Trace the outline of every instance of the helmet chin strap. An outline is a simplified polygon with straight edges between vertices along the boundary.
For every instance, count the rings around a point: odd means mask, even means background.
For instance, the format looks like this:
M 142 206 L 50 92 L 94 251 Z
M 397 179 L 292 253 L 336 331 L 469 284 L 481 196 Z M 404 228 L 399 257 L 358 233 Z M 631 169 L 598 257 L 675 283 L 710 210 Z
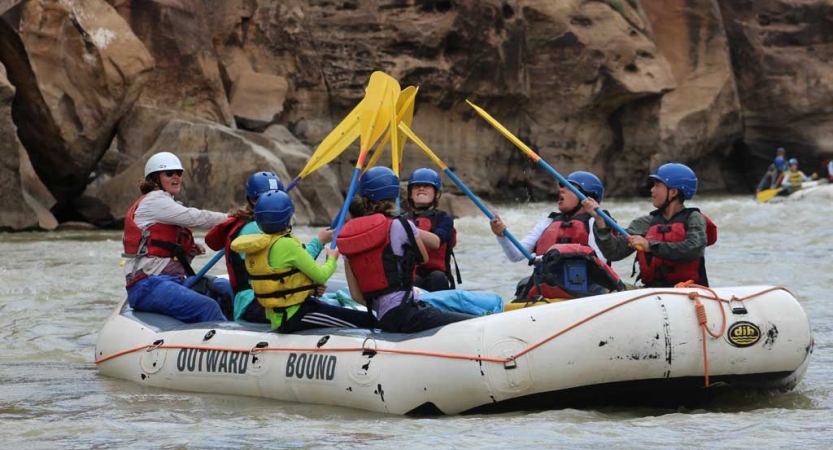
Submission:
M 668 191 L 666 191 L 666 199 L 662 206 L 658 208 L 663 215 L 666 211 L 669 205 L 676 199 L 681 197 L 681 194 L 679 189 L 677 189 L 677 193 L 673 198 L 668 195 Z

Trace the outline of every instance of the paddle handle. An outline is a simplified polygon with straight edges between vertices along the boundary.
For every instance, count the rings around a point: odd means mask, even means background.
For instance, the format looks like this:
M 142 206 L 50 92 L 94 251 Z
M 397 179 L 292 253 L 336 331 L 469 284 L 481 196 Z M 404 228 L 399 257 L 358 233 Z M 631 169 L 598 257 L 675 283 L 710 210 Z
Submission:
M 491 221 L 495 216 L 482 202 L 449 168 L 442 164 L 443 171 L 475 204 Z M 534 258 L 528 250 L 513 236 L 511 232 L 508 229 L 504 231 L 504 236 L 512 242 L 515 247 L 529 260 L 533 262 Z
M 347 211 L 357 189 L 359 176 L 361 172 L 361 165 L 357 164 L 350 183 L 345 201 L 331 228 L 335 229 L 332 241 L 330 247 L 332 249 L 336 248 L 336 240 L 340 231 L 344 224 Z M 359 158 L 362 160 L 365 158 Z
M 560 184 L 565 186 L 582 201 L 587 198 L 577 188 L 570 183 L 550 165 L 518 138 L 495 119 L 488 112 L 467 100 L 465 101 L 483 118 L 527 155 L 531 159 L 542 167 L 559 180 Z M 625 238 L 631 235 L 610 217 L 598 206 L 595 210 L 603 220 Z
M 399 129 L 409 137 L 417 146 L 421 148 L 426 155 L 461 189 L 490 220 L 495 219 L 494 215 L 482 202 L 447 166 L 405 123 L 399 123 Z M 503 233 L 527 259 L 532 262 L 534 258 L 531 254 L 507 229 Z
M 296 176 L 293 180 L 292 179 L 285 189 L 285 192 L 288 193 L 295 187 L 302 178 L 301 176 Z
M 206 274 L 219 260 L 223 258 L 226 249 L 222 249 L 217 252 L 207 264 L 198 272 L 194 276 L 186 278 L 183 284 L 185 287 L 190 288 Z
M 542 167 L 553 175 L 558 179 L 562 186 L 565 186 L 583 202 L 587 197 L 571 183 L 569 182 L 547 163 L 542 159 L 538 158 L 537 163 Z M 631 235 L 600 208 L 598 206 L 595 211 L 609 226 L 617 231 L 621 236 L 628 237 Z

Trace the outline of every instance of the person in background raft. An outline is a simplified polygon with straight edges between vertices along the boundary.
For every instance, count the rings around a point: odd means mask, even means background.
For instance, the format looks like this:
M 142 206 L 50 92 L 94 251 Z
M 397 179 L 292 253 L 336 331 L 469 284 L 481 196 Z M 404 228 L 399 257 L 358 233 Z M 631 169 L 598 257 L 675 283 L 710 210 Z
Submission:
M 134 310 L 164 314 L 188 323 L 226 320 L 217 301 L 183 286 L 184 276 L 194 274 L 189 262 L 195 255 L 204 254 L 204 250 L 195 242 L 190 227 L 209 228 L 227 220 L 227 214 L 184 207 L 173 198 L 180 193 L 184 170 L 179 159 L 172 152 L 155 153 L 147 162 L 144 171 L 145 178 L 140 182 L 139 188 L 142 194 L 126 214 L 123 240 L 125 261 L 124 269 L 129 304 Z M 231 297 L 231 290 L 227 280 L 216 279 L 209 283 L 212 291 L 225 292 Z
M 589 263 L 587 274 L 581 277 L 585 279 L 592 275 L 586 287 L 582 289 L 571 289 L 566 287 L 568 280 L 554 280 L 554 284 L 542 286 L 540 294 L 547 298 L 570 298 L 604 293 L 604 289 L 620 291 L 623 287 L 617 274 L 602 260 L 603 254 L 596 244 L 592 229 L 594 223 L 602 219 L 592 216 L 580 202 L 577 196 L 565 186 L 561 186 L 559 191 L 558 210 L 537 224 L 531 232 L 520 241 L 521 245 L 538 256 L 543 256 L 555 249 L 560 258 L 583 260 Z M 604 193 L 604 186 L 597 176 L 585 171 L 575 171 L 565 179 L 574 186 L 587 197 L 601 203 Z M 503 235 L 507 227 L 497 215 L 490 222 L 490 226 L 508 259 L 513 262 L 524 260 L 524 255 Z M 518 285 L 517 298 L 535 297 L 539 294 L 535 279 L 524 278 Z M 562 273 L 558 278 L 565 278 Z
M 420 237 L 421 231 L 413 224 L 398 214 L 395 204 L 400 189 L 399 179 L 390 168 L 376 166 L 366 171 L 360 179 L 359 193 L 365 206 L 366 215 L 347 222 L 336 239 L 337 245 L 346 258 L 345 271 L 352 299 L 367 306 L 369 311 L 375 311 L 379 326 L 383 331 L 413 333 L 468 319 L 474 316 L 437 309 L 419 299 L 413 288 L 415 265 L 427 259 L 427 252 Z
M 817 178 L 819 174 L 815 173 L 810 178 L 799 169 L 799 161 L 795 158 L 791 158 L 789 161 L 789 169 L 783 174 L 783 178 L 780 185 L 784 190 L 778 194 L 781 195 L 787 195 L 800 189 L 801 189 L 803 181 L 809 181 Z
M 230 213 L 230 218 L 221 224 L 214 227 L 206 234 L 205 241 L 208 246 L 214 250 L 224 249 L 226 264 L 232 288 L 235 293 L 233 312 L 225 314 L 237 320 L 261 323 L 272 323 L 267 317 L 263 306 L 255 300 L 255 294 L 251 287 L 251 282 L 244 263 L 245 256 L 233 251 L 230 247 L 233 240 L 239 236 L 262 233 L 254 218 L 254 210 L 257 200 L 262 194 L 274 190 L 284 191 L 284 187 L 279 177 L 272 172 L 262 171 L 251 175 L 246 183 L 246 203 L 236 210 Z M 332 239 L 334 230 L 323 229 L 305 248 L 312 258 L 316 259 L 323 248 L 323 244 L 329 243 Z
M 756 193 L 765 190 L 775 188 L 779 186 L 783 175 L 788 169 L 786 161 L 786 152 L 783 147 L 779 147 L 776 151 L 776 156 L 773 163 L 769 166 L 765 175 L 762 179 L 757 188 Z
M 437 209 L 438 202 L 442 194 L 442 182 L 437 172 L 428 168 L 421 168 L 414 171 L 408 181 L 408 202 L 413 212 L 405 217 L 413 221 L 421 231 L 421 237 L 427 248 L 427 260 L 416 268 L 415 286 L 430 292 L 452 289 L 456 288 L 454 276 L 451 270 L 451 259 L 453 255 L 453 249 L 456 245 L 456 231 L 453 217 L 446 212 Z M 462 282 L 457 268 L 457 283 Z
M 662 166 L 647 181 L 653 183 L 651 194 L 655 210 L 647 215 L 633 219 L 626 231 L 631 235 L 627 238 L 614 234 L 604 221 L 598 217 L 594 210 L 598 205 L 591 197 L 584 201 L 585 209 L 596 218 L 594 230 L 597 243 L 607 257 L 615 261 L 623 259 L 639 249 L 637 257 L 642 283 L 648 287 L 671 287 L 681 282 L 691 281 L 702 286 L 708 286 L 704 254 L 706 247 L 714 244 L 717 239 L 717 229 L 713 222 L 697 209 L 685 207 L 684 201 L 694 198 L 698 185 L 698 179 L 692 170 L 684 164 L 670 163 Z
M 335 271 L 339 254 L 338 249 L 328 249 L 326 263 L 319 266 L 298 239 L 291 234 L 292 228 L 290 222 L 294 212 L 294 204 L 287 193 L 275 190 L 260 195 L 255 205 L 254 214 L 257 225 L 265 234 L 254 234 L 239 236 L 231 242 L 231 250 L 245 255 L 245 263 L 256 299 L 264 308 L 272 328 L 281 333 L 289 333 L 309 329 L 334 327 L 369 328 L 370 323 L 366 312 L 326 304 L 318 299 L 318 287 L 326 282 Z

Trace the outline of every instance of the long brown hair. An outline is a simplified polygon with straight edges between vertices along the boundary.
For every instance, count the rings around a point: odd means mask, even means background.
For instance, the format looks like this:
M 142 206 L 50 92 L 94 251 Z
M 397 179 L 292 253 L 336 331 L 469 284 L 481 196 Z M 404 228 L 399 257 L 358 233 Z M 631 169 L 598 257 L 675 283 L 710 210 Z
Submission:
M 365 215 L 370 215 L 380 213 L 390 217 L 394 217 L 398 214 L 395 199 L 387 199 L 376 202 L 373 202 L 366 198 L 364 198 L 365 210 Z
M 161 189 L 161 184 L 159 178 L 159 173 L 150 173 L 146 178 L 139 180 L 138 186 L 140 191 L 143 195 L 147 194 L 157 189 L 157 187 Z
M 254 220 L 254 206 L 251 201 L 247 198 L 246 204 L 243 205 L 235 209 L 230 210 L 229 213 L 230 216 L 244 221 L 249 222 Z

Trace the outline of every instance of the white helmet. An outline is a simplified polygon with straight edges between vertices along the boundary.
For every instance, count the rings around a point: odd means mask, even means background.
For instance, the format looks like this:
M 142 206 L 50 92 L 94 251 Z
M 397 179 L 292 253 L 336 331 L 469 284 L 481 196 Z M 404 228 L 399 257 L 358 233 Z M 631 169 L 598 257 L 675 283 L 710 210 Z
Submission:
M 146 177 L 151 174 L 156 172 L 170 170 L 184 170 L 178 157 L 170 152 L 159 152 L 150 157 L 145 166 L 144 175 Z

